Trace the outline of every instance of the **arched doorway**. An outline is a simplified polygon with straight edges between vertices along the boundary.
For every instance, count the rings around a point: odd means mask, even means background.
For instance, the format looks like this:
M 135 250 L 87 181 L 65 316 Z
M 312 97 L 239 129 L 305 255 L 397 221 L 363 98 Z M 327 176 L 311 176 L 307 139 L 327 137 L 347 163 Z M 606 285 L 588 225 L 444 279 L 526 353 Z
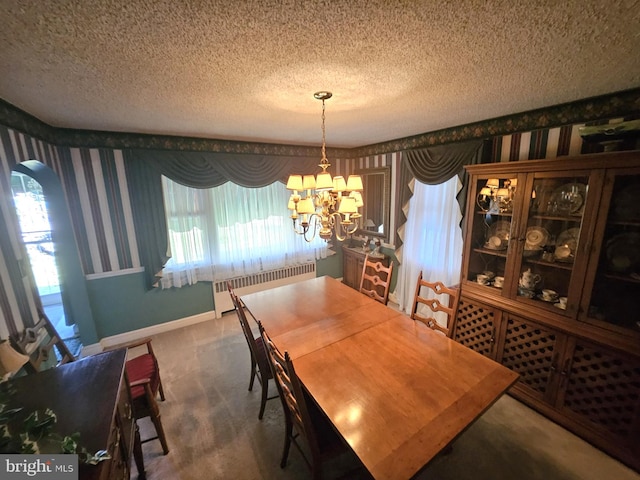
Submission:
M 13 171 L 11 175 L 11 190 L 22 237 L 29 259 L 37 289 L 46 313 L 60 335 L 71 344 L 78 336 L 73 327 L 66 319 L 61 294 L 60 281 L 52 238 L 52 228 L 42 187 L 34 178 L 21 172 Z
M 12 191 L 15 183 L 14 198 L 16 192 L 24 193 L 20 201 L 27 199 L 26 219 L 27 229 L 21 230 L 28 250 L 32 251 L 35 257 L 29 256 L 32 272 L 46 311 L 48 302 L 50 312 L 58 294 L 61 303 L 56 304 L 59 311 L 64 312 L 63 323 L 58 322 L 61 329 L 74 325 L 69 331 L 73 340 L 67 343 L 69 348 L 74 354 L 78 354 L 83 344 L 92 343 L 97 336 L 90 306 L 85 276 L 81 266 L 76 242 L 64 193 L 59 179 L 53 170 L 36 160 L 29 160 L 16 165 L 12 173 Z M 24 222 L 20 219 L 21 229 Z M 63 332 L 58 332 L 64 337 Z

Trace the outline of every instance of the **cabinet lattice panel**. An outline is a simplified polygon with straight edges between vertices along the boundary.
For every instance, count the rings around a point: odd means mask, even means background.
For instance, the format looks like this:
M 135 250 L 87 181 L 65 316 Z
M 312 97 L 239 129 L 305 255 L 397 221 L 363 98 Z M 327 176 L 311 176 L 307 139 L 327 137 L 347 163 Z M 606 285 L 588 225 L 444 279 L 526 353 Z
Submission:
M 610 354 L 581 345 L 577 345 L 575 349 L 564 398 L 564 403 L 563 407 L 588 418 L 592 421 L 623 437 L 629 436 L 633 421 L 640 409 L 640 364 L 629 364 Z
M 546 392 L 552 364 L 555 344 L 555 334 L 522 322 L 509 318 L 506 333 L 502 360 L 502 364 L 520 374 L 520 381 L 541 394 Z
M 494 336 L 494 316 L 493 311 L 478 305 L 473 305 L 464 299 L 459 300 L 455 332 L 455 341 L 471 349 L 488 357 L 492 357 L 492 348 Z

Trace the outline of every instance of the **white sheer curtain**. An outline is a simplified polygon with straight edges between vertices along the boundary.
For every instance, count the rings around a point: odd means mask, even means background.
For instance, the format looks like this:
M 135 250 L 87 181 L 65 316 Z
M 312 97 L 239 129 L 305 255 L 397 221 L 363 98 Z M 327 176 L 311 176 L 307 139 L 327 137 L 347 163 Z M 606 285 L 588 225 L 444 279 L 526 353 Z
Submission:
M 247 188 L 228 182 L 212 189 L 198 189 L 182 186 L 163 176 L 163 188 L 171 254 L 170 259 L 163 270 L 162 288 L 177 287 L 203 280 L 215 281 L 313 261 L 327 256 L 327 243 L 317 238 L 310 244 L 293 232 L 287 207 L 289 193 L 280 181 L 263 188 Z
M 396 286 L 395 295 L 401 309 L 407 313 L 411 310 L 418 276 L 421 270 L 426 281 L 440 281 L 447 285 L 458 284 L 460 275 L 462 250 L 462 233 L 459 225 L 462 217 L 456 196 L 462 186 L 457 175 L 440 185 L 427 185 L 414 181 L 413 195 L 409 202 L 400 270 Z

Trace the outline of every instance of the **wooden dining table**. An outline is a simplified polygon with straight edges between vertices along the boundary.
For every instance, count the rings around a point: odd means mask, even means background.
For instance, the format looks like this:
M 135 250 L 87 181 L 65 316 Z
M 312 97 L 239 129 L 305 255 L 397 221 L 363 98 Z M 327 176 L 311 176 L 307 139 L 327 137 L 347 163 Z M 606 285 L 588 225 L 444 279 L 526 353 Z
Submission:
M 242 296 L 242 300 L 253 317 L 260 322 L 281 351 L 288 351 L 305 388 L 375 479 L 410 479 L 489 408 L 519 378 L 516 373 L 434 331 L 404 314 L 374 300 L 330 277 L 325 276 Z

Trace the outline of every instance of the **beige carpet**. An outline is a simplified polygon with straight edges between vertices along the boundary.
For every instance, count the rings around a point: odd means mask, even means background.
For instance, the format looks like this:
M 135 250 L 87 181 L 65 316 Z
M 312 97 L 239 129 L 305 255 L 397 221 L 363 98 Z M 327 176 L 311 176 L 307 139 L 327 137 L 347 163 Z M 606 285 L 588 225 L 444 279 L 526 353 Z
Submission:
M 148 480 L 219 479 L 223 480 L 294 479 L 311 478 L 299 452 L 292 448 L 286 468 L 279 467 L 283 436 L 282 408 L 278 399 L 269 401 L 262 422 L 257 419 L 260 402 L 259 383 L 252 392 L 247 391 L 249 378 L 249 352 L 235 314 L 226 314 L 223 318 L 158 335 L 154 339 L 154 348 L 158 356 L 167 400 L 160 403 L 163 422 L 168 438 L 170 454 L 163 456 L 158 440 L 143 445 Z M 640 480 L 640 475 L 510 397 L 505 395 L 458 439 L 449 455 L 437 457 L 418 475 L 418 479 L 466 480 L 534 479 L 557 480 Z M 329 466 L 326 478 L 338 478 L 352 465 L 347 457 Z M 140 425 L 143 438 L 154 432 L 146 418 Z M 133 465 L 132 479 L 138 475 Z

